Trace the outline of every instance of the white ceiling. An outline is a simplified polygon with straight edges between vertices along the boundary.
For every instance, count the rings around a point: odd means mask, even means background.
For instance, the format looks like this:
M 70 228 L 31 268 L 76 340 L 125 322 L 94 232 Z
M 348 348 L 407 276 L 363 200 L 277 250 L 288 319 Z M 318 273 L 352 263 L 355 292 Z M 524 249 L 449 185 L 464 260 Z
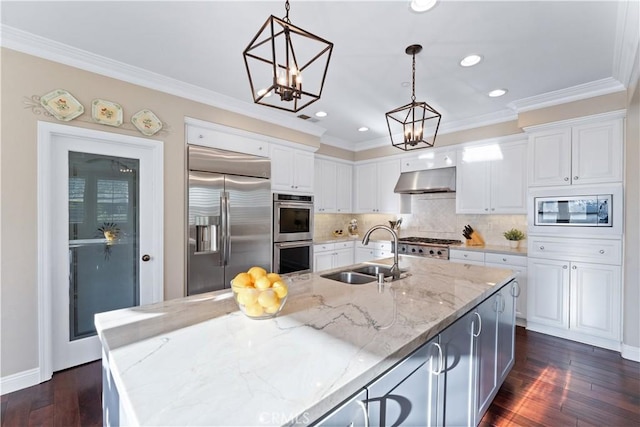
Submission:
M 629 20 L 628 13 L 637 13 L 637 1 L 440 1 L 434 9 L 421 14 L 411 12 L 408 1 L 319 1 L 291 0 L 291 23 L 335 43 L 322 98 L 300 112 L 310 116 L 320 109 L 330 114 L 314 124 L 325 142 L 357 150 L 374 145 L 389 138 L 384 113 L 409 102 L 412 89 L 401 84 L 411 81 L 411 57 L 403 53 L 408 45 L 418 43 L 425 49 L 416 57 L 416 99 L 428 103 L 441 113 L 443 132 L 515 118 L 516 112 L 532 106 L 620 90 L 627 86 L 631 67 L 638 45 L 636 28 L 629 42 L 629 22 L 637 27 L 637 19 Z M 202 89 L 202 96 L 215 105 L 229 102 L 235 109 L 276 122 L 292 123 L 294 114 L 254 105 L 241 53 L 270 14 L 284 17 L 284 1 L 219 1 L 101 2 L 95 1 L 47 2 L 12 2 L 3 0 L 1 14 L 4 34 L 9 29 L 30 33 L 84 51 L 112 60 L 109 66 L 142 76 L 148 71 L 150 80 L 162 77 L 169 83 L 187 83 L 190 89 Z M 484 59 L 479 65 L 469 68 L 460 67 L 459 60 L 471 53 L 480 53 Z M 486 93 L 497 88 L 507 88 L 509 93 L 499 98 L 489 98 Z M 369 126 L 370 132 L 357 132 L 360 126 Z

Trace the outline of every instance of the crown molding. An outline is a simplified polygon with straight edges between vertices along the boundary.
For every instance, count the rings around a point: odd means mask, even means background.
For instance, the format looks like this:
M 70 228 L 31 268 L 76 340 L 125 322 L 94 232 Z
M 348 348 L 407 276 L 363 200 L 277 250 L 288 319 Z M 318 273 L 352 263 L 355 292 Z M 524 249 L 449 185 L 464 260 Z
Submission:
M 616 79 L 611 77 L 591 82 L 530 97 L 514 101 L 507 105 L 517 113 L 539 109 L 594 97 L 626 90 L 625 86 Z
M 228 96 L 155 73 L 79 49 L 9 26 L 0 24 L 0 46 L 84 70 L 187 99 L 291 129 L 320 138 L 326 129 L 279 111 L 265 108 L 254 104 L 238 100 Z
M 559 127 L 565 127 L 576 126 L 601 121 L 608 120 L 621 119 L 626 117 L 627 109 L 622 110 L 618 110 L 586 116 L 568 119 L 559 121 L 540 124 L 524 127 L 523 131 L 527 133 L 556 129 Z
M 327 145 L 333 146 L 339 148 L 352 151 L 356 151 L 357 143 L 351 142 L 325 134 L 321 138 L 321 143 Z

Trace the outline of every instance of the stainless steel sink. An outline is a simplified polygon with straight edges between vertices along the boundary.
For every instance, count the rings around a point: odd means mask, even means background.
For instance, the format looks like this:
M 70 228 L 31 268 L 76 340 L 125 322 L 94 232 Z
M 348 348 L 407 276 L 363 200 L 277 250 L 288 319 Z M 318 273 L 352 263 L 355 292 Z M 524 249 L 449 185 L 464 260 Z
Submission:
M 383 273 L 386 278 L 392 276 L 391 269 L 390 267 L 378 265 L 368 265 L 366 266 L 353 269 L 353 271 L 359 273 L 369 275 L 377 278 L 379 273 Z
M 370 283 L 376 281 L 376 277 L 359 273 L 352 271 L 340 271 L 338 272 L 330 273 L 321 275 L 321 277 L 329 279 L 338 281 L 349 284 L 363 284 Z

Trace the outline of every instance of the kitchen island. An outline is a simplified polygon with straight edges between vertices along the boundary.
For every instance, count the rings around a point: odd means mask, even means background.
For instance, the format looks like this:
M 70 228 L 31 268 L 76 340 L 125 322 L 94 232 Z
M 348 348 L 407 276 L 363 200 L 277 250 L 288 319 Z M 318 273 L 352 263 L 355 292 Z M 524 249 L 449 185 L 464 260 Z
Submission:
M 198 295 L 156 304 L 97 314 L 95 322 L 103 348 L 104 425 L 206 425 L 245 426 L 309 424 L 319 419 L 399 363 L 508 284 L 515 277 L 512 271 L 453 263 L 437 260 L 401 257 L 401 268 L 409 270 L 410 276 L 380 287 L 376 282 L 362 285 L 349 285 L 310 274 L 292 278 L 288 300 L 276 319 L 254 320 L 244 316 L 235 304 L 230 290 Z M 377 263 L 392 264 L 390 258 Z

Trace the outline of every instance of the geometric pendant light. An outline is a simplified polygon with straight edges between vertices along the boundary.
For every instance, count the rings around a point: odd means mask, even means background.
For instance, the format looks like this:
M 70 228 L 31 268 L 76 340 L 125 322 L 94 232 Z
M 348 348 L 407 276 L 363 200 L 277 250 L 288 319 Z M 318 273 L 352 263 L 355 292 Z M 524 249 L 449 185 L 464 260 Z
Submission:
M 271 15 L 248 45 L 243 54 L 252 94 L 255 103 L 287 111 L 296 112 L 320 99 L 332 50 L 334 44 L 293 25 L 289 19 L 289 0 L 285 3 L 286 15 L 283 19 Z
M 407 151 L 417 149 L 433 147 L 434 145 L 441 118 L 441 114 L 425 102 L 416 102 L 415 97 L 415 55 L 422 50 L 422 46 L 416 44 L 406 48 L 405 53 L 413 56 L 412 75 L 412 92 L 411 103 L 385 113 L 392 145 L 400 149 Z

